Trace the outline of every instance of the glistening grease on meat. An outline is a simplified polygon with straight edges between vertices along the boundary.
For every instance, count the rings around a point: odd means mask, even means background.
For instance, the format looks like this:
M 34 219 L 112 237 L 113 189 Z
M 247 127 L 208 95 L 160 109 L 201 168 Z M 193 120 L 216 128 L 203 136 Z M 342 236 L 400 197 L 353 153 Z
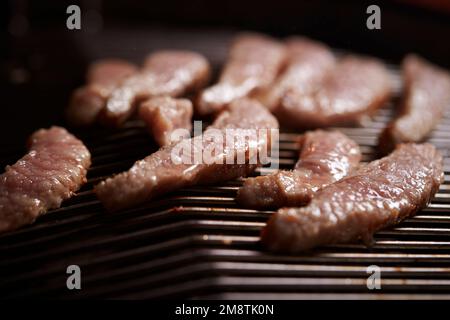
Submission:
M 305 134 L 302 138 L 300 157 L 293 171 L 280 171 L 275 174 L 246 179 L 237 196 L 237 201 L 244 206 L 252 208 L 270 208 L 286 206 L 300 206 L 308 203 L 317 191 L 327 185 L 343 178 L 353 171 L 358 165 L 361 158 L 361 153 L 358 145 L 352 140 L 343 134 L 337 131 L 328 132 L 320 130 L 316 130 Z
M 426 206 L 438 189 L 444 178 L 442 156 L 432 144 L 400 144 L 392 154 L 379 160 L 374 161 L 363 167 L 354 174 L 350 176 L 321 189 L 314 197 L 308 206 L 303 208 L 287 208 L 281 209 L 271 217 L 262 233 L 262 243 L 272 251 L 297 252 L 326 244 L 345 243 L 361 239 L 368 243 L 372 240 L 373 234 L 379 229 L 394 225 Z
M 67 199 L 86 182 L 86 174 L 91 162 L 90 153 L 82 142 L 62 128 L 58 127 L 38 130 L 31 137 L 31 143 L 29 152 L 13 165 L 6 167 L 6 172 L 0 176 L 0 233 L 16 229 L 24 225 L 32 223 L 41 215 L 54 208 L 58 208 L 63 200 Z
M 179 137 L 182 138 L 186 138 L 190 136 L 191 126 L 192 128 L 191 122 L 193 111 L 193 107 L 191 101 L 187 99 L 177 99 L 169 97 L 159 97 L 155 98 L 152 98 L 142 103 L 139 109 L 139 116 L 146 124 L 155 141 L 161 146 L 167 145 L 173 142 L 171 139 L 172 134 L 178 129 L 185 129 L 186 135 Z
M 137 72 L 137 66 L 119 59 L 105 59 L 94 63 L 89 68 L 87 74 L 87 84 L 74 92 L 69 103 L 66 113 L 66 117 L 68 122 L 73 125 L 80 126 L 92 125 L 97 119 L 100 113 L 106 105 L 106 101 L 113 90 L 126 78 Z
M 391 94 L 391 84 L 388 72 L 382 63 L 376 59 L 354 56 L 347 56 L 340 60 L 329 74 L 323 78 L 320 84 L 311 90 L 304 91 L 301 86 L 295 86 L 286 92 L 276 113 L 281 122 L 290 126 L 303 128 L 308 127 L 323 127 L 357 122 L 365 115 L 371 114 L 377 109 L 381 107 Z
M 164 147 L 142 160 L 136 162 L 131 169 L 106 180 L 95 186 L 95 192 L 105 207 L 109 210 L 116 210 L 133 206 L 154 198 L 168 192 L 187 186 L 199 184 L 210 184 L 228 180 L 247 175 L 257 167 L 258 162 L 251 163 L 253 156 L 252 149 L 257 154 L 262 150 L 267 150 L 271 144 L 271 137 L 269 130 L 278 128 L 278 122 L 261 104 L 254 100 L 246 99 L 241 99 L 235 101 L 217 117 L 212 126 L 206 129 L 202 136 L 183 140 L 177 143 Z M 247 137 L 243 141 L 239 139 L 233 139 L 231 145 L 224 146 L 225 136 L 230 129 L 244 129 L 239 131 Z M 194 153 L 194 161 L 179 161 L 181 157 L 176 150 L 181 146 L 190 146 L 192 151 L 188 155 L 191 160 Z M 220 150 L 211 154 L 210 161 L 206 162 L 204 157 L 195 162 L 195 154 L 203 155 L 206 150 Z M 265 134 L 254 137 L 245 133 L 267 129 Z M 208 135 L 217 137 L 218 133 L 222 141 L 207 139 Z M 243 156 L 243 163 L 235 161 L 238 156 Z M 230 155 L 233 162 L 226 162 Z
M 284 46 L 279 42 L 269 37 L 263 35 L 247 33 L 237 36 L 232 45 L 229 54 L 228 60 L 219 79 L 218 83 L 204 90 L 201 94 L 196 105 L 196 111 L 201 115 L 205 115 L 212 114 L 219 111 L 233 101 L 239 98 L 249 96 L 269 87 L 273 82 L 284 65 L 286 58 L 286 51 Z
M 178 97 L 195 91 L 205 85 L 209 78 L 210 68 L 208 61 L 201 55 L 195 52 L 185 51 L 166 50 L 156 52 L 148 57 L 145 63 L 144 68 L 140 73 L 128 78 L 117 88 L 112 93 L 109 98 L 102 117 L 103 122 L 110 125 L 121 125 L 133 112 L 136 104 L 151 97 L 164 96 Z
M 403 62 L 402 68 L 405 92 L 399 116 L 387 126 L 380 136 L 379 141 L 379 148 L 384 153 L 391 151 L 397 143 L 408 142 L 419 142 L 425 139 L 440 121 L 446 108 L 450 107 L 450 74 L 439 68 L 414 55 L 408 55 Z

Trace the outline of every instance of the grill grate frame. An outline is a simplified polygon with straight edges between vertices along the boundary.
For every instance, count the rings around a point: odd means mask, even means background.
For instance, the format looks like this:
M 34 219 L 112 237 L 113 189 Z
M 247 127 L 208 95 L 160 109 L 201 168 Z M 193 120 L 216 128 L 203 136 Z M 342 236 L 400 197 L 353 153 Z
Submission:
M 276 255 L 265 252 L 258 244 L 258 234 L 272 212 L 241 209 L 234 201 L 235 193 L 244 180 L 240 179 L 210 187 L 196 186 L 180 190 L 136 208 L 115 213 L 106 213 L 91 190 L 94 184 L 110 175 L 127 169 L 136 161 L 157 149 L 139 120 L 131 120 L 120 130 L 113 132 L 103 129 L 75 133 L 86 143 L 93 155 L 93 164 L 88 176 L 88 183 L 71 199 L 65 202 L 62 207 L 40 218 L 34 225 L 0 236 L 0 297 L 94 298 L 170 298 L 279 299 L 415 299 L 450 298 L 450 112 L 429 138 L 444 154 L 445 181 L 428 207 L 394 228 L 377 233 L 373 247 L 367 248 L 361 244 L 351 244 L 327 246 L 299 256 Z M 378 134 L 393 115 L 393 104 L 389 104 L 370 119 L 366 119 L 361 127 L 338 128 L 359 143 L 363 152 L 363 162 L 376 159 L 375 146 Z M 298 133 L 282 132 L 280 136 L 280 169 L 291 168 L 296 161 Z M 79 265 L 82 271 L 82 290 L 69 291 L 66 287 L 66 267 L 72 264 Z M 382 290 L 368 291 L 366 267 L 373 264 L 380 266 L 382 271 Z M 389 64 L 398 97 L 401 86 L 398 67 Z M 266 168 L 259 168 L 254 175 L 271 172 Z

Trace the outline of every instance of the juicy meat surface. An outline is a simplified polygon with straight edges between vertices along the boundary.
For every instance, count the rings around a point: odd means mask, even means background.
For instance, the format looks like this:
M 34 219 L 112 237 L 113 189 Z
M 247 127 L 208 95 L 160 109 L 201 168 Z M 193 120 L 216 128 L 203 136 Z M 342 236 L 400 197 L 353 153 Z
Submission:
M 358 170 L 355 174 L 343 179 L 320 190 L 314 197 L 308 206 L 301 208 L 283 208 L 273 215 L 262 233 L 262 241 L 265 246 L 274 251 L 297 252 L 315 247 L 320 245 L 351 242 L 361 239 L 368 243 L 372 240 L 373 234 L 379 229 L 393 225 L 414 214 L 419 210 L 427 205 L 438 189 L 443 180 L 443 160 L 441 155 L 432 144 L 400 144 L 393 153 L 386 157 L 372 162 Z
M 100 113 L 106 105 L 106 101 L 113 90 L 117 86 L 126 78 L 136 73 L 138 68 L 135 65 L 119 59 L 106 59 L 94 63 L 89 67 L 86 78 L 86 85 L 74 91 L 66 111 L 66 117 L 69 123 L 78 126 L 84 126 L 93 124 L 97 119 Z
M 277 110 L 277 116 L 281 122 L 293 127 L 323 127 L 341 124 L 358 122 L 363 115 L 372 113 L 381 106 L 389 98 L 391 91 L 391 85 L 389 75 L 383 64 L 375 59 L 355 56 L 348 56 L 340 60 L 329 74 L 321 80 L 321 84 L 314 89 L 305 92 L 297 86 L 286 92 L 282 99 L 281 105 Z
M 209 78 L 210 70 L 210 66 L 205 57 L 197 53 L 188 51 L 164 50 L 150 55 L 146 60 L 144 68 L 140 73 L 128 78 L 117 88 L 113 91 L 108 100 L 102 118 L 105 123 L 112 125 L 120 125 L 132 114 L 137 103 L 150 97 L 165 96 L 178 97 L 195 91 L 204 86 Z
M 6 167 L 6 171 L 0 177 L 0 232 L 10 231 L 27 224 L 34 222 L 37 217 L 45 213 L 48 209 L 58 208 L 63 200 L 67 199 L 86 182 L 86 174 L 91 162 L 90 153 L 83 143 L 61 127 L 51 127 L 53 128 L 37 130 L 30 138 L 31 145 L 28 153 L 13 165 Z
M 428 135 L 435 127 L 441 119 L 446 108 L 450 106 L 450 74 L 439 68 L 414 55 L 408 55 L 404 60 L 402 66 L 403 79 L 405 87 L 405 93 L 399 116 L 390 123 L 385 129 L 380 136 L 379 143 L 379 147 L 382 152 L 386 153 L 392 150 L 397 143 L 408 142 L 419 142 L 425 139 Z
M 152 98 L 142 103 L 139 109 L 139 116 L 146 124 L 151 134 L 160 146 L 168 145 L 179 140 L 172 141 L 171 136 L 176 129 L 186 129 L 183 131 L 186 131 L 184 135 L 177 135 L 177 138 L 189 138 L 192 127 L 191 121 L 193 113 L 193 107 L 191 101 L 187 99 L 177 99 L 169 97 L 155 97 L 157 98 Z
M 309 95 L 316 91 L 326 77 L 331 71 L 335 65 L 336 60 L 330 49 L 325 45 L 315 41 L 300 37 L 293 37 L 286 40 L 287 58 L 288 56 L 286 68 L 271 87 L 266 90 L 262 91 L 258 98 L 264 105 L 274 112 L 280 106 L 281 100 L 287 91 L 293 90 L 298 94 Z
M 328 131 L 316 130 L 302 135 L 301 148 L 299 160 L 292 171 L 280 171 L 275 174 L 246 179 L 243 185 L 238 192 L 237 201 L 244 206 L 254 208 L 270 208 L 286 206 L 298 206 L 307 204 L 318 190 L 330 184 L 343 178 L 356 169 L 361 158 L 361 153 L 358 144 L 343 134 L 337 131 Z
M 219 79 L 218 83 L 204 90 L 199 97 L 196 106 L 196 111 L 202 115 L 207 115 L 219 111 L 234 100 L 256 93 L 256 91 L 268 88 L 274 81 L 285 63 L 286 57 L 286 51 L 284 45 L 277 41 L 267 36 L 256 34 L 241 34 L 235 38 L 231 46 L 227 62 Z
M 131 169 L 106 180 L 97 185 L 94 190 L 100 200 L 108 210 L 116 210 L 133 206 L 171 191 L 187 186 L 198 184 L 210 184 L 228 180 L 247 175 L 257 167 L 257 162 L 251 163 L 251 148 L 255 147 L 258 151 L 269 147 L 271 142 L 269 135 L 260 135 L 257 140 L 250 138 L 244 143 L 238 139 L 234 140 L 231 146 L 224 146 L 222 141 L 207 138 L 197 137 L 185 139 L 178 143 L 166 146 L 142 160 L 136 162 Z M 220 114 L 214 123 L 203 132 L 203 137 L 210 137 L 214 135 L 223 138 L 225 129 L 237 129 L 242 128 L 246 130 L 278 129 L 278 122 L 268 111 L 268 110 L 256 101 L 248 99 L 242 99 L 234 102 Z M 186 154 L 179 154 L 180 147 L 190 146 L 191 151 L 187 153 L 188 161 L 184 161 Z M 240 155 L 244 156 L 244 162 L 240 163 L 235 161 L 230 164 L 225 161 L 231 155 L 234 161 Z M 216 148 L 217 152 L 211 152 L 212 158 L 207 162 L 204 154 L 205 150 L 212 150 Z M 199 154 L 204 158 L 199 161 L 194 158 Z

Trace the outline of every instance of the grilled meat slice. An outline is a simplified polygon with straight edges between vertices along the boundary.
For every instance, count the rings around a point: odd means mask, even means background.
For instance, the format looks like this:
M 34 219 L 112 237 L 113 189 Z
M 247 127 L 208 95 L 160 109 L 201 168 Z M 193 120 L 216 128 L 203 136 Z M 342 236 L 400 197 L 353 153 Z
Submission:
M 244 206 L 252 208 L 272 208 L 286 206 L 298 206 L 307 204 L 318 190 L 345 177 L 357 167 L 361 158 L 361 154 L 358 144 L 343 134 L 337 131 L 328 132 L 317 129 L 302 136 L 300 158 L 293 171 L 280 171 L 275 174 L 253 178 L 248 178 L 238 192 L 237 201 Z
M 446 108 L 450 106 L 450 74 L 439 68 L 414 55 L 409 55 L 404 59 L 402 67 L 403 77 L 405 88 L 405 93 L 400 113 L 398 117 L 387 126 L 380 136 L 379 141 L 379 147 L 382 152 L 386 153 L 394 149 L 397 143 L 408 142 L 419 142 L 425 139 L 438 123 L 442 117 Z
M 225 110 L 221 113 L 211 127 L 207 128 L 203 134 L 204 140 L 201 136 L 189 139 L 185 139 L 178 143 L 166 146 L 142 160 L 136 162 L 129 171 L 117 175 L 102 182 L 95 187 L 95 193 L 108 210 L 116 210 L 133 206 L 171 191 L 190 185 L 215 183 L 232 179 L 248 174 L 257 167 L 257 162 L 251 162 L 253 155 L 251 151 L 258 151 L 269 148 L 271 143 L 269 135 L 259 135 L 258 139 L 250 137 L 245 143 L 238 139 L 234 140 L 231 146 L 223 144 L 226 129 L 246 129 L 240 134 L 246 134 L 246 130 L 278 129 L 278 122 L 263 106 L 256 101 L 248 99 L 241 99 L 234 102 Z M 192 149 L 187 155 L 189 161 L 182 161 L 186 154 L 179 155 L 178 149 L 187 146 Z M 207 150 L 211 151 L 211 158 L 207 161 L 204 153 Z M 222 141 L 207 138 L 218 134 Z M 245 159 L 242 163 L 235 160 L 241 156 Z M 226 162 L 231 155 L 233 162 Z M 198 154 L 202 156 L 199 160 L 195 159 Z
M 80 126 L 92 125 L 97 120 L 98 116 L 105 106 L 107 99 L 115 87 L 119 85 L 121 81 L 137 72 L 137 66 L 119 59 L 106 59 L 93 63 L 89 68 L 87 74 L 87 84 L 74 92 L 72 96 L 68 107 L 66 110 L 66 117 L 69 123 L 73 125 Z
M 150 97 L 165 96 L 178 97 L 195 91 L 205 85 L 209 78 L 210 68 L 208 61 L 201 55 L 195 52 L 185 51 L 166 50 L 156 52 L 148 57 L 145 63 L 144 68 L 140 73 L 128 78 L 117 88 L 113 91 L 108 100 L 106 107 L 102 116 L 102 120 L 107 124 L 117 126 L 124 122 L 133 112 L 136 104 Z
M 91 162 L 90 153 L 83 143 L 61 127 L 39 130 L 32 135 L 30 149 L 26 155 L 13 165 L 6 167 L 6 172 L 0 176 L 0 233 L 16 229 L 24 225 L 32 223 L 49 209 L 58 208 L 63 200 L 70 198 L 86 181 L 86 174 Z
M 282 99 L 281 105 L 277 110 L 277 116 L 281 122 L 293 127 L 307 128 L 314 127 L 323 127 L 358 122 L 363 115 L 370 114 L 383 105 L 390 95 L 391 87 L 389 75 L 382 63 L 374 59 L 354 56 L 347 56 L 340 61 L 316 89 L 306 93 L 298 87 L 288 90 Z
M 376 230 L 396 224 L 426 206 L 438 189 L 443 180 L 443 160 L 441 155 L 432 144 L 400 144 L 392 154 L 379 160 L 374 161 L 358 170 L 355 174 L 343 179 L 320 190 L 314 197 L 308 206 L 303 208 L 288 208 L 280 209 L 269 221 L 262 233 L 262 243 L 271 250 L 278 251 L 297 252 L 315 247 L 320 245 L 349 242 L 361 239 L 368 243 Z
M 157 98 L 152 98 L 142 103 L 139 109 L 139 116 L 146 124 L 150 133 L 154 138 L 157 143 L 161 146 L 167 145 L 177 141 L 171 141 L 171 135 L 178 129 L 185 129 L 186 134 L 177 137 L 182 138 L 188 138 L 192 127 L 191 122 L 193 111 L 193 107 L 191 101 L 187 99 L 177 99 L 169 97 L 155 97 Z
M 207 115 L 219 111 L 232 101 L 239 98 L 255 94 L 260 90 L 268 88 L 274 81 L 285 63 L 286 57 L 286 51 L 283 45 L 273 39 L 263 35 L 250 34 L 242 34 L 236 37 L 230 49 L 228 60 L 223 70 L 218 83 L 204 90 L 201 94 L 196 105 L 196 111 L 201 115 Z
M 276 112 L 285 93 L 291 90 L 296 92 L 299 95 L 310 95 L 317 91 L 325 78 L 332 70 L 336 64 L 336 60 L 330 49 L 326 46 L 320 43 L 301 37 L 293 37 L 286 40 L 287 56 L 288 56 L 286 68 L 271 87 L 261 92 L 257 97 L 261 102 L 273 112 Z

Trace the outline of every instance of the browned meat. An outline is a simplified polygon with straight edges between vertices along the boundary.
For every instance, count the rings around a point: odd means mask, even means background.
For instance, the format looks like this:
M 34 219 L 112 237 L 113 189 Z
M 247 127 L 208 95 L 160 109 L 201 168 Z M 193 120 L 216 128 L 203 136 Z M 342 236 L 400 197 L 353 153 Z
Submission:
M 72 196 L 86 180 L 86 174 L 91 162 L 90 153 L 82 142 L 62 128 L 54 127 L 39 130 L 32 135 L 30 150 L 25 156 L 13 165 L 6 167 L 6 172 L 0 176 L 0 233 L 12 230 L 24 225 L 34 222 L 36 218 L 50 209 L 59 207 L 62 201 Z
M 332 70 L 335 65 L 336 61 L 334 56 L 329 48 L 322 44 L 305 38 L 297 37 L 292 37 L 286 41 L 287 54 L 288 58 L 288 63 L 285 70 L 276 81 L 274 85 L 268 89 L 263 91 L 258 97 L 261 102 L 272 111 L 276 112 L 285 93 L 293 89 L 297 94 L 310 95 L 317 91 L 324 79 Z
M 343 134 L 337 131 L 328 132 L 320 130 L 316 130 L 305 134 L 302 138 L 300 158 L 293 171 L 280 171 L 272 175 L 262 176 L 254 178 L 248 178 L 238 192 L 237 201 L 244 206 L 254 208 L 270 208 L 286 206 L 298 206 L 307 204 L 318 190 L 345 177 L 357 167 L 361 158 L 359 146 L 352 140 Z
M 390 96 L 391 88 L 389 75 L 382 63 L 374 59 L 352 56 L 347 56 L 340 61 L 313 92 L 305 92 L 296 87 L 288 91 L 283 98 L 277 115 L 281 122 L 294 127 L 320 127 L 357 122 L 363 115 L 371 113 L 381 106 Z
M 105 106 L 107 99 L 115 87 L 126 78 L 137 72 L 136 66 L 120 59 L 105 59 L 91 65 L 87 73 L 87 84 L 74 92 L 72 96 L 68 107 L 66 111 L 66 118 L 70 124 L 80 126 L 90 125 L 94 123 Z
M 142 72 L 126 79 L 119 87 L 114 90 L 109 98 L 102 118 L 104 122 L 110 125 L 120 125 L 132 114 L 137 103 L 150 97 L 161 96 L 167 96 L 176 97 L 181 96 L 196 90 L 205 85 L 209 78 L 210 68 L 208 61 L 201 55 L 197 53 L 188 51 L 158 51 L 147 58 Z
M 240 34 L 234 41 L 231 47 L 228 60 L 217 84 L 204 90 L 200 96 L 195 110 L 202 115 L 212 114 L 220 110 L 235 99 L 255 94 L 260 90 L 266 89 L 272 84 L 284 65 L 286 58 L 286 51 L 284 46 L 280 43 L 269 37 L 257 34 Z
M 249 139 L 248 143 L 234 142 L 231 148 L 224 148 L 222 142 L 201 137 L 186 139 L 178 143 L 164 147 L 146 158 L 136 162 L 129 171 L 119 174 L 102 182 L 95 187 L 96 194 L 107 209 L 114 210 L 133 206 L 168 192 L 187 186 L 198 184 L 209 184 L 232 179 L 249 174 L 257 166 L 250 161 L 250 143 L 256 144 L 257 149 L 268 148 L 270 144 L 270 137 L 262 134 L 257 141 Z M 264 107 L 254 100 L 241 99 L 232 103 L 204 133 L 204 137 L 218 132 L 223 137 L 225 129 L 235 128 L 256 129 L 275 129 L 279 127 L 276 120 Z M 209 150 L 217 148 L 217 152 L 213 154 L 212 161 L 206 163 L 205 158 L 196 161 L 194 152 Z M 176 152 L 180 146 L 190 146 L 193 150 L 186 156 L 191 160 L 194 153 L 194 160 L 185 162 L 181 159 L 187 155 Z M 232 165 L 226 161 L 231 154 L 234 160 L 241 155 L 245 157 L 243 164 L 237 164 L 235 160 Z
M 278 251 L 297 252 L 315 247 L 320 245 L 349 242 L 361 239 L 368 243 L 372 238 L 373 233 L 382 228 L 393 225 L 414 214 L 426 205 L 437 191 L 443 180 L 442 155 L 430 144 L 400 144 L 393 153 L 386 157 L 372 162 L 358 170 L 356 174 L 352 175 L 322 189 L 316 194 L 308 206 L 303 208 L 288 208 L 280 209 L 269 221 L 262 233 L 262 242 L 271 250 Z
M 406 142 L 419 142 L 425 139 L 438 123 L 442 117 L 446 108 L 450 106 L 450 77 L 449 73 L 437 67 L 414 55 L 409 55 L 404 59 L 402 69 L 405 88 L 405 92 L 400 115 L 385 128 L 380 137 L 379 142 L 380 150 L 384 153 L 391 151 L 397 143 Z
M 139 111 L 140 118 L 145 122 L 150 132 L 157 143 L 161 146 L 167 145 L 177 141 L 171 140 L 171 135 L 178 129 L 185 129 L 187 135 L 176 135 L 180 138 L 186 138 L 190 136 L 190 132 L 192 127 L 191 122 L 193 111 L 193 107 L 191 101 L 187 99 L 176 99 L 168 97 L 156 97 L 148 100 L 141 104 Z

